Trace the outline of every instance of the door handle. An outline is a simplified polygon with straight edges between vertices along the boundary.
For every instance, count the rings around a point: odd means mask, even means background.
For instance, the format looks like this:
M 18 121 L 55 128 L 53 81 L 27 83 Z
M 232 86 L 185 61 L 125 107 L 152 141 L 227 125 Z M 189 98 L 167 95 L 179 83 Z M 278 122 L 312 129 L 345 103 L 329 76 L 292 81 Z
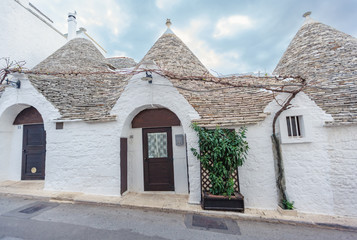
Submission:
M 23 152 L 26 153 L 26 149 L 23 149 Z

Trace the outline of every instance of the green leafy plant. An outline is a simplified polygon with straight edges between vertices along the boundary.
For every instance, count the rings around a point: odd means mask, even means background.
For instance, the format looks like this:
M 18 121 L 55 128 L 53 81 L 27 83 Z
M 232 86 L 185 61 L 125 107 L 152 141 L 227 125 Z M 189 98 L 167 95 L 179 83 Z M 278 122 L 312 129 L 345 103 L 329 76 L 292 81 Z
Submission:
M 232 176 L 233 172 L 246 160 L 249 147 L 246 138 L 246 133 L 247 129 L 244 127 L 240 128 L 238 132 L 228 129 L 224 129 L 217 127 L 213 130 L 201 127 L 193 123 L 192 128 L 197 132 L 199 139 L 199 151 L 193 147 L 191 150 L 195 156 L 199 159 L 203 167 L 209 171 L 209 178 L 212 186 L 210 189 L 210 194 L 217 195 L 232 196 L 234 193 L 234 180 Z
M 293 210 L 294 208 L 294 201 L 291 202 L 285 199 L 282 200 L 283 209 L 289 210 Z

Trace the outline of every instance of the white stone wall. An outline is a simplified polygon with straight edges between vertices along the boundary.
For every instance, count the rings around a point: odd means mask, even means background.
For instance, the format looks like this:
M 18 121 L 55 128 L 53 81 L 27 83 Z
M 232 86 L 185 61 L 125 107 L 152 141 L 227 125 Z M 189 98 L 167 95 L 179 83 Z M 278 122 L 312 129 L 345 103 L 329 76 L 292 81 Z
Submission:
M 0 34 L 0 57 L 8 57 L 12 60 L 19 61 L 26 61 L 25 67 L 31 68 L 47 57 L 67 42 L 66 38 L 62 36 L 37 17 L 31 13 L 14 0 L 2 0 L 0 3 L 0 23 L 2 34 Z M 26 1 L 20 1 L 25 5 Z M 28 4 L 25 7 L 31 8 Z
M 115 122 L 99 123 L 88 123 L 80 121 L 81 122 L 65 122 L 63 130 L 55 130 L 55 123 L 52 124 L 50 129 L 47 129 L 46 175 L 45 188 L 47 190 L 78 192 L 83 192 L 91 194 L 112 195 L 120 195 L 120 173 L 120 138 L 119 134 L 115 129 Z
M 241 168 L 239 166 L 239 175 L 241 192 L 245 198 L 245 207 L 249 208 L 272 209 L 276 209 L 277 205 L 277 193 L 275 177 L 275 172 L 271 138 L 272 131 L 271 127 L 273 115 L 269 115 L 262 123 L 254 125 L 248 126 L 247 139 L 249 146 L 248 158 Z
M 150 84 L 146 81 L 140 80 L 146 73 L 141 73 L 134 76 L 129 82 L 117 103 L 113 108 L 112 113 L 118 115 L 118 131 L 121 132 L 121 137 L 128 137 L 128 142 L 129 156 L 128 163 L 130 171 L 128 171 L 129 183 L 129 190 L 142 191 L 143 187 L 142 154 L 142 137 L 141 129 L 131 129 L 131 120 L 141 111 L 148 108 L 166 108 L 175 113 L 181 122 L 181 127 L 172 127 L 173 139 L 175 134 L 180 133 L 186 134 L 188 149 L 192 147 L 197 148 L 197 135 L 190 126 L 192 119 L 196 119 L 200 116 L 187 101 L 172 85 L 170 81 L 156 74 L 153 74 L 153 83 Z M 173 141 L 174 166 L 175 182 L 175 189 L 176 193 L 187 193 L 187 172 L 185 156 L 186 154 L 184 147 L 178 147 L 174 145 L 175 141 Z M 200 167 L 199 162 L 189 150 L 188 153 L 188 167 L 190 187 L 189 203 L 199 203 L 201 198 L 200 193 Z
M 65 122 L 63 130 L 55 130 L 55 119 L 61 117 L 59 113 L 30 83 L 23 75 L 17 74 L 14 79 L 21 79 L 22 85 L 19 90 L 8 86 L 0 99 L 0 180 L 20 180 L 21 172 L 22 126 L 11 125 L 20 111 L 29 106 L 35 107 L 43 116 L 47 139 L 45 190 L 72 191 L 106 195 L 120 195 L 120 137 L 128 137 L 128 183 L 129 191 L 143 192 L 142 128 L 131 128 L 131 121 L 139 112 L 147 108 L 164 107 L 174 112 L 181 121 L 181 126 L 172 127 L 175 183 L 175 193 L 186 193 L 190 191 L 189 203 L 198 203 L 200 199 L 200 184 L 199 163 L 189 149 L 186 163 L 186 148 L 175 144 L 175 134 L 185 134 L 187 138 L 187 148 L 197 147 L 197 136 L 190 126 L 191 120 L 199 117 L 197 113 L 167 79 L 154 74 L 152 84 L 141 80 L 145 73 L 139 73 L 131 79 L 121 97 L 111 112 L 117 115 L 117 121 L 103 123 Z M 284 139 L 286 125 L 285 116 L 303 115 L 306 140 L 286 141 L 281 145 L 286 177 L 287 196 L 294 204 L 298 211 L 323 214 L 357 216 L 356 192 L 357 184 L 356 178 L 357 166 L 357 126 L 326 127 L 323 122 L 333 120 L 304 94 L 300 93 L 292 102 L 293 106 L 279 117 L 277 127 L 279 136 Z M 245 198 L 246 208 L 275 209 L 277 206 L 277 196 L 276 181 L 271 139 L 273 117 L 279 107 L 274 100 L 265 109 L 265 113 L 271 113 L 262 123 L 248 126 L 247 136 L 250 148 L 247 161 L 239 169 L 241 191 Z M 190 189 L 188 187 L 187 166 L 189 175 Z M 277 98 L 284 98 L 283 94 Z
M 356 185 L 357 139 L 357 127 L 327 127 L 324 125 L 325 121 L 331 121 L 332 117 L 320 108 L 303 93 L 301 93 L 292 101 L 293 107 L 288 110 L 283 112 L 279 118 L 277 130 L 280 130 L 281 139 L 288 138 L 286 130 L 286 116 L 290 116 L 303 115 L 303 124 L 306 131 L 302 138 L 283 142 L 281 146 L 285 171 L 287 194 L 290 201 L 295 201 L 294 205 L 298 211 L 312 213 L 334 215 L 342 215 L 357 216 L 356 204 L 355 201 L 357 194 L 355 190 Z
M 280 117 L 280 129 L 285 130 L 286 126 L 283 124 L 287 116 L 293 116 L 303 114 L 304 121 L 302 125 L 308 126 L 311 132 L 307 132 L 310 138 L 310 142 L 294 143 L 290 143 L 282 144 L 282 153 L 285 169 L 287 193 L 289 200 L 295 202 L 294 206 L 300 211 L 318 213 L 324 213 L 328 214 L 332 213 L 333 201 L 331 184 L 329 180 L 330 166 L 330 161 L 326 149 L 327 134 L 326 129 L 323 125 L 326 120 L 331 120 L 331 117 L 327 115 L 313 102 L 304 94 L 300 94 L 292 101 L 293 107 L 283 113 Z
M 22 142 L 23 130 L 21 125 L 17 126 L 13 125 L 13 122 L 18 114 L 24 109 L 30 106 L 35 107 L 40 113 L 44 121 L 44 126 L 47 136 L 52 134 L 49 130 L 54 126 L 53 120 L 60 116 L 58 111 L 35 89 L 24 75 L 14 74 L 15 77 L 12 80 L 16 81 L 18 78 L 21 82 L 21 89 L 16 89 L 9 86 L 2 95 L 0 99 L 0 179 L 5 180 L 21 180 L 22 149 Z
M 357 217 L 357 140 L 357 125 L 352 126 L 336 127 L 327 128 L 328 144 L 326 148 L 330 161 L 330 179 L 333 197 L 333 214 L 338 215 L 345 215 Z

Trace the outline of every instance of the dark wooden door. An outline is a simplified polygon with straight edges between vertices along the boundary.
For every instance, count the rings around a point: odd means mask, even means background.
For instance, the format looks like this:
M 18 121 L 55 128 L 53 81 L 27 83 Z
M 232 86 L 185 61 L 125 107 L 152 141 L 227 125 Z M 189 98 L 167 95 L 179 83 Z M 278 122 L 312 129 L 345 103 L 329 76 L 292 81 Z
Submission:
M 144 191 L 174 191 L 174 178 L 173 163 L 172 142 L 172 138 L 171 127 L 167 127 L 165 128 L 151 128 L 143 129 L 143 145 L 144 167 Z
M 45 176 L 45 165 L 46 143 L 46 137 L 43 124 L 38 124 L 34 125 L 23 125 L 23 143 L 22 166 L 22 180 L 43 180 Z
M 121 138 L 120 141 L 120 158 L 121 176 L 121 194 L 123 194 L 126 190 L 127 192 L 127 138 Z

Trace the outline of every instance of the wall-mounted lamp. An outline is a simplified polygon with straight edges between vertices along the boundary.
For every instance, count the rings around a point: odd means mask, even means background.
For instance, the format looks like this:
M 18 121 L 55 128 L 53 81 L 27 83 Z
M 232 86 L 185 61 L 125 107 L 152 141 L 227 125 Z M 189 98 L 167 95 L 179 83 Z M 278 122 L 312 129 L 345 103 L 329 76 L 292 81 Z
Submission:
M 17 82 L 13 81 L 12 81 L 7 78 L 6 80 L 5 80 L 7 85 L 11 85 L 11 86 L 19 89 L 21 86 L 21 81 L 19 80 L 15 81 Z
M 148 71 L 146 71 L 146 77 L 142 77 L 141 80 L 146 81 L 151 84 L 153 79 L 152 74 L 152 72 Z

